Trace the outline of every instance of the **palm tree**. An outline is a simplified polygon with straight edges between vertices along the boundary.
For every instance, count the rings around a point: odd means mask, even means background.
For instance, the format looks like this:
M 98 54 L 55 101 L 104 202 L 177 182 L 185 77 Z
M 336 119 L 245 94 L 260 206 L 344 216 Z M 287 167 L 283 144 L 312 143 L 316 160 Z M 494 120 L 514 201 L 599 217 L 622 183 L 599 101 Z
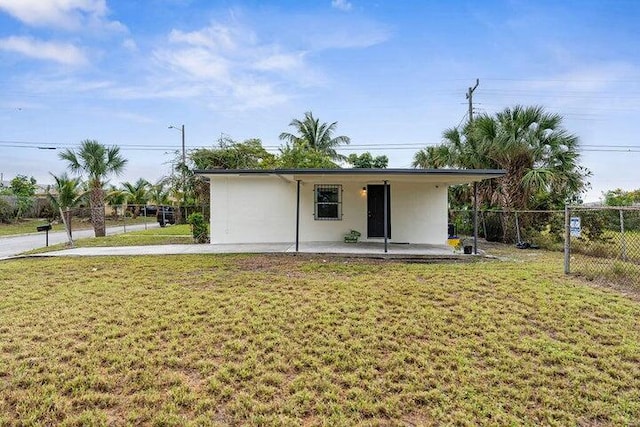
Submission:
M 517 107 L 507 108 L 493 117 L 485 114 L 480 116 L 462 130 L 449 129 L 444 132 L 442 145 L 428 147 L 415 154 L 413 167 L 431 167 L 492 168 L 505 170 L 505 176 L 492 183 L 484 183 L 482 195 L 486 203 L 508 209 L 546 208 L 559 207 L 577 196 L 586 189 L 589 172 L 578 164 L 578 137 L 563 129 L 561 116 L 545 112 L 542 107 Z M 542 201 L 548 206 L 539 206 Z
M 61 212 L 64 218 L 65 225 L 71 235 L 71 212 L 69 209 L 80 205 L 85 199 L 86 193 L 82 188 L 82 184 L 79 178 L 70 178 L 64 173 L 58 176 L 50 174 L 54 179 L 55 183 L 52 189 L 50 186 L 47 190 L 47 197 L 57 212 Z
M 165 183 L 161 181 L 156 184 L 151 186 L 148 193 L 149 200 L 159 206 L 166 205 L 170 203 L 169 193 L 170 193 L 168 189 L 166 189 Z
M 124 170 L 127 160 L 121 157 L 119 147 L 115 146 L 107 147 L 94 140 L 83 140 L 77 152 L 76 150 L 68 149 L 60 153 L 59 157 L 63 160 L 67 161 L 69 169 L 75 173 L 86 176 L 90 193 L 91 220 L 94 227 L 95 237 L 104 237 L 106 233 L 105 222 L 104 199 L 105 199 L 104 188 L 107 177 L 112 174 L 119 175 Z
M 108 190 L 105 193 L 105 200 L 112 209 L 112 217 L 117 220 L 118 214 L 118 207 L 121 207 L 124 216 L 124 210 L 127 200 L 127 195 L 124 189 L 119 188 L 114 185 L 110 185 Z
M 148 192 L 151 184 L 146 180 L 140 177 L 134 184 L 127 182 L 122 183 L 123 189 L 126 196 L 126 203 L 136 205 L 134 206 L 133 215 L 134 219 L 140 214 L 141 205 L 146 205 L 148 201 L 149 197 Z
M 314 118 L 312 112 L 306 112 L 303 120 L 293 119 L 289 125 L 296 129 L 297 135 L 290 133 L 284 132 L 280 134 L 279 138 L 292 145 L 294 149 L 299 148 L 324 154 L 332 160 L 339 161 L 346 160 L 345 156 L 338 154 L 336 148 L 341 145 L 350 143 L 350 138 L 346 136 L 342 136 L 332 137 L 337 125 L 337 121 L 330 124 L 324 123 L 320 123 L 319 119 Z

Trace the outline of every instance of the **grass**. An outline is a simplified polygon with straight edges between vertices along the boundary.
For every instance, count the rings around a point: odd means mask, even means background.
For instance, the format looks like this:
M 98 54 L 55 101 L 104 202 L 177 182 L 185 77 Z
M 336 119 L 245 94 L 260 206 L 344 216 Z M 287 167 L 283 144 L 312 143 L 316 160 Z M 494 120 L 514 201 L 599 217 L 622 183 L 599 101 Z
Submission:
M 94 237 L 74 240 L 74 247 L 99 247 L 122 246 L 141 246 L 152 245 L 175 244 L 193 244 L 193 238 L 191 234 L 190 225 L 184 224 L 144 230 L 128 232 L 126 233 L 96 238 Z M 61 250 L 68 248 L 67 243 L 62 243 L 25 252 L 27 254 L 43 253 Z
M 632 425 L 640 418 L 640 304 L 613 291 L 591 287 L 562 276 L 560 255 L 521 250 L 512 261 L 465 264 L 424 265 L 308 257 L 242 255 L 49 259 L 10 260 L 0 263 L 0 425 L 228 425 L 239 424 L 262 425 Z
M 36 228 L 37 226 L 49 223 L 48 219 L 44 218 L 29 218 L 23 219 L 16 222 L 9 224 L 0 223 L 0 236 L 6 236 L 33 233 L 37 233 Z M 106 217 L 106 226 L 108 227 L 138 224 L 142 224 L 146 223 L 151 224 L 155 223 L 155 217 L 143 218 L 145 217 L 139 217 L 134 220 L 133 218 L 124 218 L 115 219 Z M 72 221 L 72 230 L 91 229 L 94 228 L 89 220 L 80 220 L 75 217 Z M 64 223 L 56 224 L 52 224 L 52 231 L 65 231 Z

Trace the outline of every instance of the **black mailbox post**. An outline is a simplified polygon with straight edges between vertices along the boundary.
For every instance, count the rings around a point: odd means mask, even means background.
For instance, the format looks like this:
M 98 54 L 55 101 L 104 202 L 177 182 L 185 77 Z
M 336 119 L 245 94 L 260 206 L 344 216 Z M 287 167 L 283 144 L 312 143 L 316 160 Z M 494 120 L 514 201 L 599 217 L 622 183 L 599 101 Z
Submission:
M 53 229 L 52 228 L 51 224 L 47 224 L 45 225 L 37 226 L 37 231 L 40 232 L 45 231 L 46 235 L 46 246 L 48 247 L 49 240 L 48 237 L 49 230 Z

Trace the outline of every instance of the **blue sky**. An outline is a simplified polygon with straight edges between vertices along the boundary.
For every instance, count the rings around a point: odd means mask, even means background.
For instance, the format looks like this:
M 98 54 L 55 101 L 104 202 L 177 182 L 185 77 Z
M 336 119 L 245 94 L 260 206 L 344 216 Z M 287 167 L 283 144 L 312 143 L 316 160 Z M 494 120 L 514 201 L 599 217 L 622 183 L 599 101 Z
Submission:
M 111 179 L 113 183 L 144 177 L 153 181 L 168 173 L 173 151 L 180 148 L 180 133 L 167 127 L 184 125 L 187 149 L 213 145 L 222 134 L 237 140 L 260 138 L 268 149 L 278 150 L 280 133 L 288 130 L 288 122 L 310 110 L 324 122 L 338 121 L 338 133 L 351 137 L 352 144 L 344 154 L 368 151 L 390 157 L 390 167 L 409 167 L 417 149 L 440 142 L 443 130 L 467 120 L 466 90 L 479 78 L 481 83 L 474 94 L 475 113 L 492 113 L 517 104 L 540 105 L 565 117 L 565 128 L 579 136 L 583 145 L 582 163 L 593 172 L 587 201 L 598 200 L 605 189 L 640 189 L 640 146 L 635 125 L 640 113 L 640 2 L 633 0 L 593 1 L 393 1 L 325 0 L 319 1 L 61 0 L 0 0 L 0 171 L 6 180 L 20 174 L 35 176 L 39 183 L 51 183 L 49 172 L 62 173 L 66 165 L 56 157 L 60 149 L 75 146 L 84 139 L 95 139 L 105 144 L 120 146 L 129 163 L 124 176 Z M 59 150 L 41 150 L 37 147 L 54 147 Z

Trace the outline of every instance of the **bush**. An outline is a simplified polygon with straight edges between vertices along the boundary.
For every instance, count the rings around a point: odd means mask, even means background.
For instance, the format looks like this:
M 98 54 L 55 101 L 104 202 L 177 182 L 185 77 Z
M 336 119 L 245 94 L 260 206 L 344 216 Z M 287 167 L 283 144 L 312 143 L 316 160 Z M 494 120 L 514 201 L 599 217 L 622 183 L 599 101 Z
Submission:
M 486 232 L 485 239 L 490 242 L 502 242 L 504 233 L 501 220 L 500 215 L 495 213 L 491 213 L 485 216 L 485 226 Z
M 9 223 L 13 220 L 15 212 L 13 206 L 7 201 L 0 197 L 0 223 Z
M 188 216 L 187 222 L 191 225 L 192 234 L 195 242 L 198 243 L 206 243 L 209 241 L 208 234 L 208 225 L 201 213 L 193 213 Z

